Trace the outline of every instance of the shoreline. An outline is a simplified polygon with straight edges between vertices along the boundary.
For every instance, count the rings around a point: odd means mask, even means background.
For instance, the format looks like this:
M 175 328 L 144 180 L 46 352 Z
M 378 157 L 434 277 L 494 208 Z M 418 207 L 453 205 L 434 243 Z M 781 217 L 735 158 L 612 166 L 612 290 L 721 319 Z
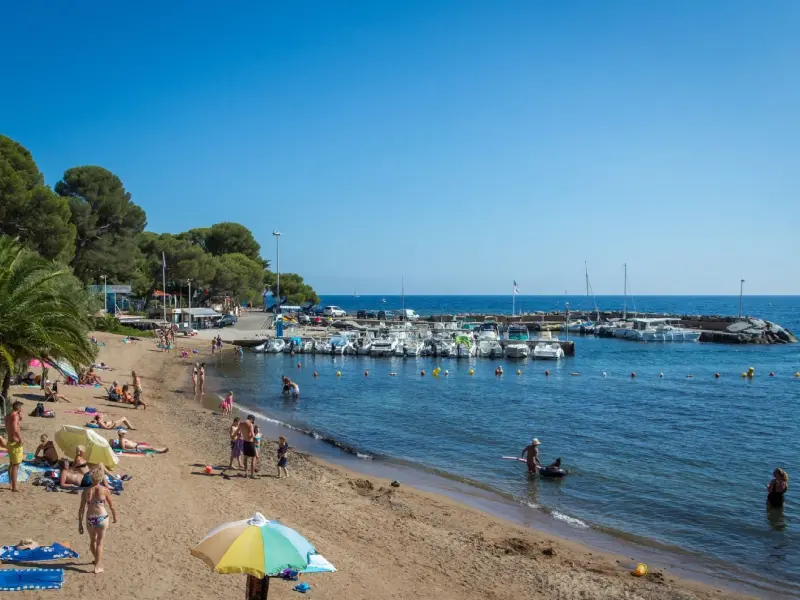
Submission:
M 357 598 L 551 598 L 560 597 L 685 599 L 746 597 L 729 589 L 711 586 L 652 568 L 646 578 L 633 578 L 630 573 L 636 559 L 594 549 L 550 533 L 522 526 L 430 491 L 405 484 L 393 489 L 381 476 L 367 476 L 300 451 L 290 454 L 290 479 L 274 479 L 275 441 L 266 437 L 262 449 L 262 477 L 255 480 L 204 475 L 203 466 L 228 464 L 227 418 L 216 417 L 191 395 L 188 362 L 156 350 L 151 341 L 123 345 L 118 336 L 96 333 L 106 344 L 98 358 L 119 370 L 104 377 L 125 380 L 132 367 L 143 373 L 147 411 L 140 411 L 103 401 L 96 388 L 63 388 L 73 405 L 56 404 L 56 419 L 28 418 L 37 389 L 13 387 L 10 396 L 25 401 L 23 431 L 27 451 L 32 451 L 41 432 L 52 436 L 61 424 L 82 425 L 88 417 L 66 412 L 88 404 L 131 419 L 137 428 L 129 437 L 156 445 L 170 445 L 169 454 L 133 460 L 123 455 L 118 470 L 134 475 L 115 503 L 122 519 L 107 534 L 106 571 L 102 576 L 89 575 L 88 542 L 76 533 L 77 496 L 64 493 L 45 493 L 43 489 L 23 483 L 21 494 L 2 492 L 8 524 L 2 544 L 32 537 L 43 544 L 67 541 L 83 556 L 66 567 L 65 599 L 119 595 L 121 586 L 137 593 L 137 599 L 160 598 L 176 592 L 198 598 L 240 598 L 245 578 L 216 575 L 187 552 L 207 531 L 223 522 L 246 518 L 257 510 L 301 531 L 339 570 L 337 574 L 307 576 L 316 596 L 338 600 Z M 275 598 L 294 597 L 289 585 L 276 581 Z M 210 391 L 205 399 L 213 408 L 217 400 Z
M 370 454 L 355 447 L 341 444 L 331 437 L 318 438 L 318 432 L 281 421 L 265 414 L 262 409 L 239 403 L 234 411 L 242 420 L 249 414 L 255 415 L 262 432 L 269 430 L 278 435 L 291 436 L 295 441 L 293 448 L 298 448 L 311 460 L 331 469 L 343 469 L 355 475 L 376 477 L 389 481 L 395 480 L 420 492 L 447 498 L 463 506 L 509 523 L 584 546 L 590 550 L 626 557 L 622 562 L 630 565 L 631 569 L 639 562 L 644 562 L 652 569 L 668 570 L 683 579 L 741 594 L 756 594 L 763 598 L 784 598 L 787 591 L 772 587 L 767 580 L 752 571 L 740 576 L 741 568 L 718 559 L 622 531 L 583 521 L 550 508 L 539 505 L 533 505 L 489 485 L 425 465 L 381 455 Z M 221 381 L 218 377 L 207 381 Z M 297 433 L 302 436 L 297 444 Z M 213 410 L 209 403 L 206 408 Z

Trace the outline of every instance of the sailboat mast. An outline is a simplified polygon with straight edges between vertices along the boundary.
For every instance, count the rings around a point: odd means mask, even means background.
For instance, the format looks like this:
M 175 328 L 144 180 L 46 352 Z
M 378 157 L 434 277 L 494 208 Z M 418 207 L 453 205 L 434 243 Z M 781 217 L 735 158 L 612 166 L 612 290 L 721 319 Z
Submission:
M 627 319 L 627 310 L 626 306 L 627 296 L 627 263 L 624 263 L 624 289 L 623 312 L 623 319 Z
M 406 315 L 405 311 L 405 307 L 404 286 L 404 276 L 401 276 L 401 287 L 402 307 L 402 311 L 404 320 Z
M 589 296 L 589 285 L 588 270 L 588 266 L 586 260 L 585 262 L 585 274 L 586 292 L 587 300 Z

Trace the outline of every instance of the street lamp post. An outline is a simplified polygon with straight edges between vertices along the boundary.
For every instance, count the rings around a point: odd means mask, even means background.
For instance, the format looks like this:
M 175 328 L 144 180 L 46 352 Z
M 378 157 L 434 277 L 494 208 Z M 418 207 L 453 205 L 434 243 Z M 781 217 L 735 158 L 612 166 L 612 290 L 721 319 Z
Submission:
M 279 241 L 281 234 L 279 231 L 275 230 L 272 235 L 276 237 L 276 263 L 277 285 L 277 299 L 276 312 L 279 313 L 281 312 L 280 279 L 279 249 Z
M 192 331 L 192 324 L 191 301 L 191 279 L 187 279 L 188 287 L 188 307 L 189 325 L 189 329 L 188 334 L 191 335 Z
M 104 314 L 107 314 L 107 276 L 105 275 L 101 275 L 101 277 L 104 281 Z
M 743 315 L 742 305 L 743 295 L 743 284 L 745 283 L 745 279 L 741 279 L 740 284 L 740 289 L 739 318 L 741 319 Z

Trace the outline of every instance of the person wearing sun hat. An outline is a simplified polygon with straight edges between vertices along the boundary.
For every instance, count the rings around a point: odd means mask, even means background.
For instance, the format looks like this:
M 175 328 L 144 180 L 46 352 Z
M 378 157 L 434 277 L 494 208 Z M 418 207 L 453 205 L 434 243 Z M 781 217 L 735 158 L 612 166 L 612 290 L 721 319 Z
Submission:
M 531 444 L 523 449 L 521 454 L 521 458 L 524 458 L 527 453 L 527 465 L 529 473 L 536 474 L 541 467 L 541 463 L 539 457 L 539 453 L 538 449 L 540 442 L 537 438 L 533 438 Z

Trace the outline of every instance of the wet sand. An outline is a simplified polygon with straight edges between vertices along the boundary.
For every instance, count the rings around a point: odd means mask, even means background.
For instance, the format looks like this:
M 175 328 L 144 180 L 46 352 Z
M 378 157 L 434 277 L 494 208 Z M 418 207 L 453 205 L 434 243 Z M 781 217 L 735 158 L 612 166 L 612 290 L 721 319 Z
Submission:
M 113 497 L 121 520 L 107 534 L 104 574 L 93 575 L 87 537 L 78 535 L 77 516 L 80 495 L 51 492 L 23 483 L 19 495 L 0 488 L 4 516 L 0 544 L 7 545 L 29 537 L 44 545 L 54 542 L 69 543 L 82 557 L 66 564 L 66 582 L 61 597 L 69 599 L 132 596 L 142 600 L 176 594 L 180 597 L 226 599 L 243 598 L 245 576 L 214 574 L 203 562 L 190 556 L 189 549 L 217 524 L 250 517 L 256 510 L 302 532 L 340 572 L 305 576 L 314 597 L 331 599 L 426 598 L 441 600 L 469 598 L 592 598 L 671 599 L 744 597 L 653 569 L 648 577 L 636 578 L 629 573 L 636 557 L 607 554 L 488 515 L 442 496 L 404 486 L 392 488 L 387 480 L 358 474 L 307 455 L 290 452 L 290 479 L 276 479 L 276 441 L 267 439 L 262 445 L 261 478 L 251 481 L 229 470 L 230 479 L 203 473 L 203 465 L 225 466 L 229 458 L 227 429 L 231 420 L 213 413 L 192 395 L 189 361 L 156 350 L 153 340 L 124 345 L 119 337 L 98 332 L 97 338 L 105 343 L 98 358 L 116 369 L 102 374 L 107 381 L 129 382 L 131 367 L 141 373 L 148 410 L 136 410 L 103 400 L 103 389 L 59 386 L 73 404 L 55 404 L 56 419 L 28 417 L 40 395 L 37 388 L 12 387 L 11 398 L 25 401 L 23 431 L 26 450 L 32 453 L 42 432 L 52 437 L 61 424 L 83 425 L 89 417 L 64 412 L 88 405 L 107 410 L 112 417 L 128 417 L 136 428 L 128 438 L 170 448 L 169 454 L 149 457 L 122 457 L 117 471 L 133 475 L 121 496 Z M 270 587 L 270 598 L 296 598 L 289 582 L 275 581 Z M 18 592 L 18 598 L 53 597 L 53 592 Z

